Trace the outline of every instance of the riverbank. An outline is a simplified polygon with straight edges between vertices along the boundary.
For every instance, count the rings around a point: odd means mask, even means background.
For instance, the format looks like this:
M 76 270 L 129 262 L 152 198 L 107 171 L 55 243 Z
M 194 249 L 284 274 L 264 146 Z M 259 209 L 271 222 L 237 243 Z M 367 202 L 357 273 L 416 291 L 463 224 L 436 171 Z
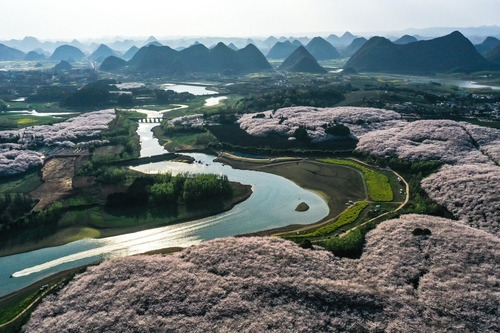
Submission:
M 9 312 L 14 313 L 14 317 L 6 316 L 0 319 L 0 333 L 7 332 L 17 332 L 27 321 L 31 313 L 42 300 L 46 296 L 62 288 L 66 283 L 70 281 L 78 274 L 85 272 L 90 265 L 84 265 L 56 273 L 40 280 L 30 285 L 10 294 L 0 297 L 0 308 L 5 312 Z M 146 252 L 140 255 L 170 255 L 183 250 L 183 247 L 170 247 Z
M 345 199 L 348 197 L 354 200 L 358 197 L 366 197 L 366 193 L 364 189 L 363 180 L 360 174 L 353 169 L 349 168 L 321 163 L 311 160 L 295 158 L 256 159 L 251 159 L 227 156 L 219 156 L 220 161 L 235 168 L 253 170 L 276 174 L 292 180 L 298 185 L 320 194 L 328 204 L 329 212 L 327 216 L 315 224 L 327 223 L 345 208 Z M 259 233 L 261 235 L 270 235 L 282 231 L 291 231 L 301 227 L 310 226 L 310 224 L 305 225 L 290 225 L 282 228 L 270 230 Z M 166 254 L 182 250 L 180 247 L 174 247 L 150 251 L 144 254 Z M 336 194 L 340 186 L 350 188 L 343 194 Z M 108 229 L 102 232 L 98 237 L 104 237 L 103 233 L 113 231 Z M 248 196 L 242 196 L 241 199 L 244 200 L 250 195 L 246 193 Z
M 27 321 L 31 313 L 42 300 L 46 296 L 57 291 L 68 282 L 77 274 L 84 272 L 89 265 L 86 265 L 59 272 L 38 281 L 24 288 L 0 298 L 0 309 L 2 309 L 0 319 L 0 332 L 18 332 Z
M 12 255 L 36 250 L 44 248 L 63 245 L 78 240 L 85 238 L 103 238 L 115 236 L 163 226 L 177 224 L 188 221 L 194 220 L 211 216 L 231 210 L 236 205 L 248 199 L 252 193 L 252 186 L 235 182 L 231 182 L 231 186 L 233 190 L 233 194 L 230 198 L 225 200 L 219 205 L 209 205 L 193 210 L 187 207 L 182 207 L 186 214 L 182 214 L 182 217 L 170 220 L 166 222 L 159 221 L 150 223 L 140 223 L 140 221 L 131 226 L 121 227 L 99 227 L 94 223 L 83 221 L 77 223 L 57 230 L 54 234 L 41 240 L 27 242 L 22 244 L 10 246 L 9 248 L 0 249 L 0 257 Z M 80 215 L 90 216 L 92 212 L 83 212 Z
M 364 184 L 364 179 L 361 172 L 349 167 L 318 162 L 314 160 L 290 157 L 285 157 L 265 159 L 238 156 L 228 153 L 222 153 L 217 157 L 216 161 L 229 165 L 234 168 L 267 172 L 289 179 L 301 187 L 316 193 L 322 197 L 328 205 L 329 211 L 328 215 L 321 220 L 313 224 L 304 225 L 296 224 L 257 232 L 249 234 L 245 234 L 245 236 L 269 236 L 287 232 L 291 232 L 304 227 L 316 227 L 328 223 L 346 209 L 346 202 L 350 201 L 360 201 L 367 200 L 366 188 Z

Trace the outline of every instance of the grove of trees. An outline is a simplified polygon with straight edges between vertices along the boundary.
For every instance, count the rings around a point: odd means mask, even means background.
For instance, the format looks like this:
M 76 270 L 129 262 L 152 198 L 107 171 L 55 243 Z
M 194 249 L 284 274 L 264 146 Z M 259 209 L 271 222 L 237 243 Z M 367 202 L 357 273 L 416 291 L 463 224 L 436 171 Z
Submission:
M 107 206 L 118 207 L 135 206 L 147 204 L 157 206 L 177 205 L 182 203 L 191 204 L 206 200 L 220 199 L 228 196 L 232 194 L 230 183 L 226 175 L 204 174 L 193 175 L 188 173 L 178 174 L 173 176 L 170 172 L 149 177 L 137 177 L 125 193 L 114 193 L 108 196 Z
M 244 98 L 237 102 L 233 109 L 237 112 L 256 112 L 266 110 L 272 108 L 276 109 L 279 108 L 303 105 L 307 106 L 324 107 L 330 107 L 336 105 L 344 99 L 344 96 L 340 90 L 336 87 L 325 86 L 312 89 L 290 88 L 277 89 L 265 92 L 261 92 Z

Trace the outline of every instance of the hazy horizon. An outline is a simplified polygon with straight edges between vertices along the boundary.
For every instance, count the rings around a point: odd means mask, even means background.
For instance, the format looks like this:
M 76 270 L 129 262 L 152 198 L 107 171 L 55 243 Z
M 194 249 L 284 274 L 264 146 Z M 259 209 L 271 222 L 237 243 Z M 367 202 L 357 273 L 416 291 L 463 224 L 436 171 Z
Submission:
M 396 3 L 388 0 L 371 1 L 367 0 L 339 1 L 317 0 L 291 0 L 286 2 L 273 0 L 255 0 L 251 2 L 238 2 L 226 0 L 217 0 L 210 2 L 198 0 L 187 0 L 180 2 L 158 2 L 150 0 L 143 0 L 140 7 L 136 2 L 111 0 L 107 1 L 85 0 L 76 0 L 69 2 L 54 0 L 39 1 L 31 0 L 20 0 L 0 5 L 1 12 L 6 13 L 0 22 L 0 40 L 21 39 L 28 35 L 43 40 L 91 40 L 121 37 L 126 38 L 143 38 L 152 35 L 159 38 L 198 37 L 230 37 L 303 36 L 327 35 L 333 33 L 341 34 L 346 31 L 360 35 L 369 33 L 392 32 L 433 27 L 454 27 L 458 28 L 490 26 L 499 24 L 500 1 L 480 0 L 473 2 L 462 0 L 418 0 L 403 0 Z

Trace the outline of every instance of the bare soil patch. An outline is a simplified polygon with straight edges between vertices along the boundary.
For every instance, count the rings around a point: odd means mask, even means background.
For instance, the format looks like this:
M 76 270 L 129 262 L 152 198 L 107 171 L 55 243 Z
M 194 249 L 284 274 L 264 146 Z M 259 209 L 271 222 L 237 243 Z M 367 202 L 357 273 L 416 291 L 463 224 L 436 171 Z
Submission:
M 75 173 L 75 157 L 56 157 L 46 161 L 46 162 L 42 169 L 42 177 L 43 183 L 29 194 L 34 198 L 32 199 L 39 200 L 38 204 L 34 208 L 35 211 L 39 211 L 49 206 L 54 202 L 69 194 L 73 189 L 73 185 L 72 180 Z

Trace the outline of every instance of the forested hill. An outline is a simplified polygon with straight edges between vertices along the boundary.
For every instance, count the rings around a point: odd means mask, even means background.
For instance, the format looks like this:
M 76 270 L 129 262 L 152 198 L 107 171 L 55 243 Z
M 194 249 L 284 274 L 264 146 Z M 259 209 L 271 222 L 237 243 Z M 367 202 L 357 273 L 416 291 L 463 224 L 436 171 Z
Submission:
M 491 62 L 495 64 L 500 65 L 500 45 L 499 45 L 489 52 L 486 57 Z
M 319 61 L 324 60 L 328 60 L 340 58 L 340 54 L 338 52 L 336 48 L 323 38 L 319 37 L 314 37 L 305 47 L 314 58 Z
M 85 58 L 85 54 L 79 49 L 73 46 L 69 45 L 62 45 L 58 47 L 57 47 L 51 56 L 50 59 L 54 61 L 63 61 L 61 60 L 70 61 L 77 61 L 82 59 Z
M 311 55 L 304 46 L 300 46 L 288 57 L 285 60 L 278 69 L 293 72 L 319 73 L 326 73 L 325 69 L 319 65 L 315 58 Z
M 289 40 L 282 42 L 276 42 L 272 48 L 268 51 L 267 58 L 272 59 L 285 59 L 295 51 L 299 46 L 297 45 L 292 44 Z
M 94 61 L 101 62 L 108 57 L 113 56 L 117 56 L 117 53 L 114 51 L 108 46 L 104 44 L 100 44 L 100 45 L 89 57 L 89 59 Z
M 24 58 L 25 54 L 22 52 L 16 49 L 7 46 L 3 44 L 0 44 L 0 61 L 4 61 L 19 60 Z
M 202 73 L 237 73 L 267 71 L 272 68 L 262 53 L 252 44 L 248 44 L 245 48 L 238 50 L 233 50 L 221 42 L 214 47 L 210 49 L 201 44 L 196 44 L 181 51 L 177 51 L 167 46 L 161 46 L 149 45 L 138 50 L 131 60 L 113 69 L 116 70 L 126 67 L 130 70 L 141 72 L 153 72 L 167 74 Z
M 455 71 L 468 72 L 486 69 L 490 66 L 487 60 L 482 57 L 476 50 L 472 43 L 458 31 L 456 31 L 448 35 L 430 40 L 426 41 L 419 41 L 402 45 L 395 44 L 383 37 L 373 37 L 351 57 L 343 68 L 351 68 L 357 71 L 407 73 L 422 74 L 440 73 Z

